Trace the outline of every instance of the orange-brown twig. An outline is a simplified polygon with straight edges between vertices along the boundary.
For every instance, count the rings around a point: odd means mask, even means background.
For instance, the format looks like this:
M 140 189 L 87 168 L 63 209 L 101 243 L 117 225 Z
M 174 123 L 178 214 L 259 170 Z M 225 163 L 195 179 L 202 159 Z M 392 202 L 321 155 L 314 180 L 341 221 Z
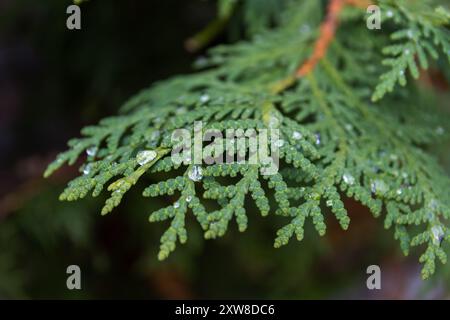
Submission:
M 371 0 L 330 0 L 325 21 L 321 24 L 319 36 L 315 43 L 313 52 L 309 58 L 297 69 L 297 71 L 286 78 L 276 82 L 269 87 L 270 91 L 275 94 L 277 94 L 285 90 L 295 83 L 297 79 L 301 78 L 311 73 L 315 66 L 326 54 L 328 48 L 335 35 L 339 22 L 339 14 L 347 4 L 361 8 L 367 8 L 372 4 Z
M 351 5 L 363 8 L 368 6 L 372 3 L 367 0 L 330 0 L 327 15 L 325 20 L 322 24 L 320 30 L 320 34 L 315 44 L 313 52 L 309 59 L 304 62 L 298 69 L 296 73 L 296 77 L 302 77 L 310 73 L 318 62 L 324 57 L 330 44 L 334 37 L 339 23 L 339 16 L 341 12 L 346 5 Z

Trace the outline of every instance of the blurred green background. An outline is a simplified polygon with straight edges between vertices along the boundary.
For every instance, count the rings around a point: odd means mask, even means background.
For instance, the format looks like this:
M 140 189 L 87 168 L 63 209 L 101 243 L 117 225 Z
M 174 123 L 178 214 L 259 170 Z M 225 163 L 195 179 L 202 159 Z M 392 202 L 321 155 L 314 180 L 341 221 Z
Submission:
M 347 200 L 352 222 L 348 232 L 341 231 L 337 223 L 331 220 L 327 235 L 320 239 L 313 230 L 306 230 L 307 235 L 301 243 L 293 241 L 283 249 L 273 249 L 273 240 L 277 226 L 276 218 L 262 218 L 256 213 L 252 214 L 248 231 L 239 235 L 234 225 L 223 239 L 204 241 L 199 227 L 194 222 L 189 225 L 190 235 L 188 243 L 178 248 L 166 262 L 158 262 L 156 255 L 164 225 L 147 223 L 148 213 L 169 199 L 152 200 L 144 199 L 137 193 L 131 193 L 112 214 L 102 218 L 99 213 L 104 197 L 72 203 L 59 203 L 58 197 L 66 182 L 78 172 L 76 168 L 68 166 L 48 181 L 41 178 L 44 168 L 57 152 L 63 150 L 68 139 L 77 135 L 83 126 L 95 123 L 104 116 L 113 115 L 127 98 L 154 82 L 176 74 L 191 72 L 192 63 L 205 52 L 189 53 L 184 48 L 185 40 L 200 30 L 216 16 L 216 2 L 199 0 L 109 1 L 92 0 L 82 4 L 82 31 L 69 31 L 66 27 L 66 9 L 71 1 L 53 0 L 0 0 L 0 295 L 0 299 L 35 298 L 278 298 L 450 298 L 450 274 L 448 266 L 439 266 L 437 274 L 429 281 L 420 281 L 420 268 L 415 257 L 403 258 L 391 232 L 383 229 L 381 221 L 374 220 L 364 207 Z M 381 265 L 383 290 L 371 291 L 366 289 L 366 268 L 372 264 Z M 82 273 L 82 290 L 69 291 L 66 287 L 66 267 L 74 264 L 80 266 Z M 450 168 L 450 147 L 438 149 L 445 167 Z M 218 37 L 215 42 L 232 41 L 236 31 Z

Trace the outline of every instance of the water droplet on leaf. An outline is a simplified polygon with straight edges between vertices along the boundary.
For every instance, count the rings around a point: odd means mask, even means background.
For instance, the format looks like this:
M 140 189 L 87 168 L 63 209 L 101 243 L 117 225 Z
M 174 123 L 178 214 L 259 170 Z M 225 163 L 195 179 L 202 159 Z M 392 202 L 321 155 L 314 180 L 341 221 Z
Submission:
M 428 207 L 429 206 L 432 210 L 437 210 L 439 206 L 439 202 L 435 199 L 432 199 L 429 203 Z
M 294 131 L 292 135 L 292 138 L 295 140 L 300 140 L 302 138 L 302 134 L 300 132 L 296 131 Z
M 269 128 L 278 128 L 280 124 L 280 119 L 275 115 L 271 115 L 269 121 L 268 126 L 269 124 Z
M 440 245 L 444 237 L 444 231 L 442 227 L 443 226 L 438 225 L 437 226 L 433 226 L 431 229 L 431 231 L 433 238 L 432 237 L 433 244 L 438 245 Z
M 355 179 L 351 174 L 347 173 L 346 172 L 343 176 L 343 180 L 346 184 L 351 185 L 353 185 L 355 183 Z
M 203 104 L 204 103 L 208 102 L 210 98 L 209 95 L 205 94 L 204 94 L 200 96 L 200 100 Z
M 376 179 L 378 180 L 374 180 L 371 185 L 371 191 L 375 194 L 383 195 L 384 194 L 388 191 L 388 187 L 384 181 L 380 180 Z
M 282 147 L 284 144 L 284 140 L 280 139 L 276 141 L 275 144 L 277 147 Z
M 92 169 L 92 165 L 93 164 L 89 163 L 83 168 L 83 173 L 84 175 L 88 175 L 91 171 Z
M 157 154 L 155 151 L 151 150 L 145 150 L 139 152 L 136 157 L 138 164 L 142 166 L 148 163 L 156 158 Z
M 316 145 L 320 145 L 321 143 L 321 136 L 318 132 L 316 135 L 315 133 L 316 140 L 316 142 L 315 140 Z
M 95 156 L 98 150 L 97 146 L 93 146 L 89 148 L 86 151 L 87 155 L 92 157 Z

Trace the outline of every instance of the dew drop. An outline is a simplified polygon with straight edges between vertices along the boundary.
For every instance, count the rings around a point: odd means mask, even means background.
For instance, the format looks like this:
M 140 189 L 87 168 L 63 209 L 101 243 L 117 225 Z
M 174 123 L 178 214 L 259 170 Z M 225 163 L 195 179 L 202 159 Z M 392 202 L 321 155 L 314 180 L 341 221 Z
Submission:
M 209 95 L 205 94 L 204 94 L 200 96 L 200 101 L 203 103 L 205 103 L 209 101 L 210 99 Z
M 317 134 L 315 134 L 316 139 L 315 143 L 316 145 L 320 145 L 321 143 L 321 136 L 318 132 Z
M 294 131 L 292 135 L 292 138 L 295 140 L 299 140 L 303 138 L 301 137 L 303 137 L 301 133 L 297 131 Z
M 86 150 L 86 154 L 89 156 L 94 157 L 96 154 L 98 150 L 97 146 L 93 146 L 91 147 Z
M 142 166 L 148 163 L 156 158 L 157 154 L 155 151 L 151 150 L 145 150 L 139 152 L 136 157 L 138 164 Z
M 388 190 L 388 187 L 384 181 L 380 180 L 374 180 L 371 184 L 371 190 L 373 193 L 377 193 L 381 195 L 385 194 Z
M 282 147 L 284 144 L 284 140 L 280 139 L 276 141 L 275 144 L 277 147 Z
M 346 184 L 351 185 L 353 185 L 355 183 L 355 179 L 351 174 L 347 173 L 346 172 L 343 176 L 343 180 Z
M 431 227 L 431 231 L 433 238 L 432 237 L 433 244 L 434 244 L 439 246 L 442 242 L 444 237 L 444 231 L 442 227 L 443 226 L 438 225 Z
M 269 128 L 278 128 L 280 124 L 280 119 L 275 115 L 271 115 L 269 121 L 268 126 L 269 124 Z
M 90 173 L 92 169 L 92 165 L 93 164 L 89 163 L 83 168 L 83 174 L 86 175 L 90 174 Z
M 186 198 L 186 202 L 190 203 L 192 200 L 192 196 L 187 196 Z
M 333 201 L 332 200 L 328 200 L 327 199 L 326 204 L 328 207 L 332 207 L 333 205 Z
M 398 195 L 402 195 L 403 193 L 403 191 L 400 187 L 398 190 L 397 188 L 396 194 Z
M 192 181 L 197 182 L 201 180 L 202 180 L 203 177 L 202 170 L 201 166 L 197 165 L 193 165 L 191 169 L 188 174 L 189 177 Z
M 176 209 L 180 207 L 180 203 L 178 201 L 174 203 L 173 206 L 175 209 Z
M 429 205 L 428 205 L 431 209 L 436 210 L 437 210 L 439 206 L 439 202 L 435 199 L 432 199 L 429 203 Z

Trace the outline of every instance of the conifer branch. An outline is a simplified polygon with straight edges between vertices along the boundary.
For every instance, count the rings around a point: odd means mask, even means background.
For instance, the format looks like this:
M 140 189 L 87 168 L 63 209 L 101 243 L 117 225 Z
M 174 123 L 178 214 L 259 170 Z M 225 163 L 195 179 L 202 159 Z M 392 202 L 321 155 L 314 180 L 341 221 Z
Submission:
M 274 30 L 267 30 L 253 40 L 212 49 L 205 63 L 206 69 L 196 74 L 176 77 L 157 84 L 133 97 L 124 107 L 121 115 L 104 119 L 97 125 L 82 129 L 83 137 L 69 141 L 69 150 L 61 154 L 46 170 L 46 177 L 66 163 L 73 164 L 84 151 L 88 156 L 80 170 L 83 174 L 69 183 L 60 199 L 73 201 L 84 197 L 90 192 L 97 197 L 112 178 L 116 181 L 107 187 L 111 194 L 102 211 L 104 215 L 120 204 L 123 196 L 141 179 L 159 172 L 177 173 L 177 177 L 153 183 L 144 190 L 143 196 L 152 197 L 179 194 L 176 202 L 151 214 L 150 221 L 168 221 L 170 226 L 161 238 L 159 258 L 165 260 L 178 244 L 187 242 L 186 214 L 192 212 L 208 239 L 224 236 L 231 220 L 236 219 L 240 232 L 247 228 L 246 198 L 251 197 L 262 216 L 273 214 L 288 218 L 288 223 L 278 229 L 274 245 L 278 247 L 287 244 L 292 237 L 303 240 L 305 223 L 310 219 L 320 236 L 326 232 L 326 215 L 331 212 L 345 230 L 351 222 L 341 197 L 346 196 L 361 202 L 377 217 L 385 213 L 384 227 L 394 229 L 394 235 L 406 255 L 412 246 L 427 245 L 420 261 L 424 263 L 422 274 L 425 279 L 435 271 L 435 259 L 446 262 L 446 254 L 441 245 L 442 241 L 450 242 L 448 223 L 450 216 L 450 180 L 427 147 L 441 140 L 450 129 L 437 109 L 434 98 L 427 96 L 425 107 L 420 101 L 425 98 L 415 87 L 397 88 L 396 83 L 406 86 L 406 68 L 417 76 L 418 70 L 412 54 L 416 53 L 421 67 L 428 67 L 427 55 L 435 58 L 442 52 L 450 58 L 450 37 L 447 28 L 450 15 L 444 9 L 434 10 L 426 0 L 419 7 L 407 6 L 405 1 L 378 0 L 393 34 L 380 33 L 375 36 L 364 26 L 355 29 L 356 19 L 339 14 L 348 5 L 366 8 L 370 3 L 364 0 L 330 0 L 325 20 L 321 22 L 323 9 L 322 2 L 315 0 L 290 0 L 292 7 L 286 7 L 282 14 L 283 22 Z M 266 177 L 260 173 L 261 164 L 215 163 L 203 167 L 186 162 L 174 164 L 169 154 L 176 144 L 171 139 L 172 131 L 181 128 L 191 128 L 200 120 L 206 127 L 223 132 L 230 129 L 272 129 L 275 122 L 281 138 L 276 141 L 283 166 L 274 176 Z M 210 212 L 203 203 L 204 199 L 216 202 L 219 208 Z M 225 177 L 236 178 L 238 182 L 227 185 L 220 180 Z M 249 145 L 237 146 L 236 153 L 247 153 Z M 318 26 L 318 38 L 313 40 L 314 33 L 311 26 Z M 392 96 L 374 104 L 394 88 Z M 274 203 L 268 199 L 268 191 L 274 194 Z M 313 53 L 308 51 L 314 41 Z M 336 32 L 339 25 L 343 32 Z

